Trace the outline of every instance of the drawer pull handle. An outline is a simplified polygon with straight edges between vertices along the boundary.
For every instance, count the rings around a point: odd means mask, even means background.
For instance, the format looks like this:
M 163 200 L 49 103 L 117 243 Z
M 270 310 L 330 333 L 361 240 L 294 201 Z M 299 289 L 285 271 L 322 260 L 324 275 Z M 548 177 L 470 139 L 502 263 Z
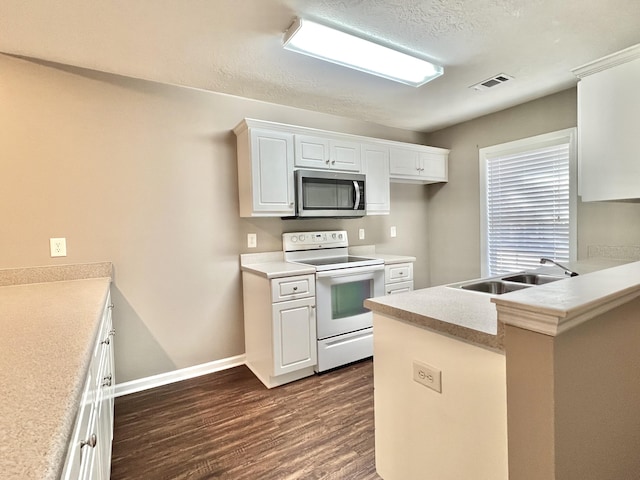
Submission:
M 82 440 L 80 443 L 80 448 L 83 448 L 84 446 L 88 446 L 94 449 L 97 443 L 97 438 L 96 434 L 92 434 L 89 438 L 88 440 Z

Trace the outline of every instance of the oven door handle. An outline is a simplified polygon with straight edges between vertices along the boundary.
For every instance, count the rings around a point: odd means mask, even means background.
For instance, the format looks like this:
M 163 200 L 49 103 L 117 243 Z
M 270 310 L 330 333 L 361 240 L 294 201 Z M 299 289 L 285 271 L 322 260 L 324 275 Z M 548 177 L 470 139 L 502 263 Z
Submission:
M 379 264 L 379 265 L 352 267 L 341 269 L 331 270 L 316 272 L 316 278 L 341 277 L 353 275 L 357 275 L 365 273 L 370 273 L 377 271 L 384 270 L 384 264 Z

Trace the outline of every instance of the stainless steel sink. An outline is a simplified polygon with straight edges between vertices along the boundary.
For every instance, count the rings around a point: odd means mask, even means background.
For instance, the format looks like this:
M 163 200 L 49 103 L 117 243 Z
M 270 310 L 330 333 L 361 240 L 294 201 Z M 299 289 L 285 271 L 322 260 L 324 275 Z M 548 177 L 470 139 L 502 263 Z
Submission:
M 549 283 L 557 281 L 568 277 L 546 275 L 544 274 L 533 274 L 525 273 L 523 274 L 519 274 L 502 278 L 503 281 L 514 282 L 532 285 L 540 285 Z
M 519 290 L 530 287 L 532 285 L 514 283 L 510 283 L 500 280 L 485 280 L 487 281 L 482 281 L 460 285 L 460 288 L 467 290 L 471 290 L 486 293 L 497 295 Z

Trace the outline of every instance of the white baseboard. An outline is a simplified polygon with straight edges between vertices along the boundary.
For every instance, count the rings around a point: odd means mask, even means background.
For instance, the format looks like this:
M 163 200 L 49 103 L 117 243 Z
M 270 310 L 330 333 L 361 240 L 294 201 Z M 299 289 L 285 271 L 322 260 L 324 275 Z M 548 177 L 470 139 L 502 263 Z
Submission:
M 223 370 L 245 364 L 245 354 L 231 357 L 164 373 L 159 374 L 114 385 L 114 397 L 122 396 L 184 380 Z

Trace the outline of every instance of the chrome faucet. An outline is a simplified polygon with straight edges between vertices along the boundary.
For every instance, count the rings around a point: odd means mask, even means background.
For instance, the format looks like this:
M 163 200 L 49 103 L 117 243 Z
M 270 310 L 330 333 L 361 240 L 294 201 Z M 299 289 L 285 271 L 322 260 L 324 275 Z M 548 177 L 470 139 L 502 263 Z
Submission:
M 547 263 L 551 263 L 559 267 L 564 270 L 564 272 L 566 275 L 571 277 L 578 276 L 578 273 L 574 272 L 562 265 L 558 263 L 551 259 L 542 257 L 540 260 L 540 263 L 543 264 Z

